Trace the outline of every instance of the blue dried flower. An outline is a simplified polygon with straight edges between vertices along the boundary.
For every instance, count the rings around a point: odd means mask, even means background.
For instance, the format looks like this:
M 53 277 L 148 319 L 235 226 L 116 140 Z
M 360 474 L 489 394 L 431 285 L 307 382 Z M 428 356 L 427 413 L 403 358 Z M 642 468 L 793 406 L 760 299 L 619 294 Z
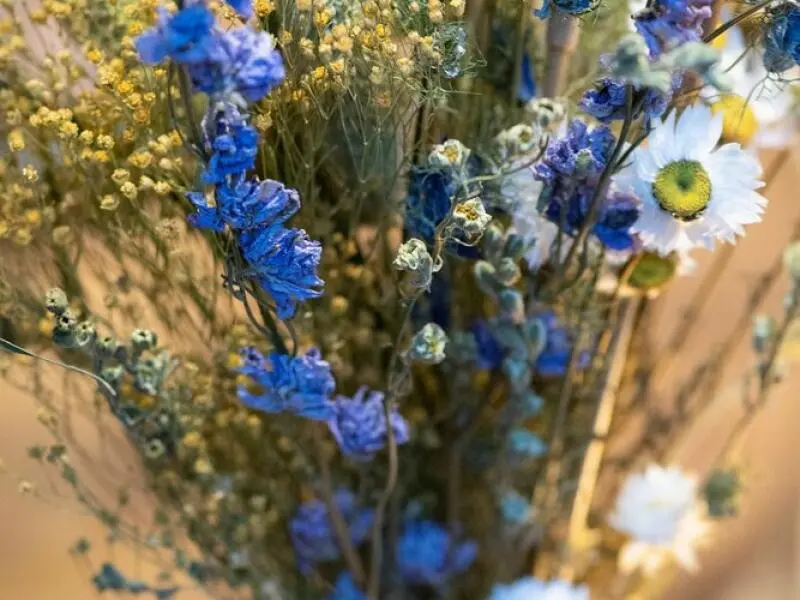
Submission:
M 583 111 L 604 123 L 625 119 L 626 105 L 626 83 L 608 77 L 601 80 L 594 88 L 587 91 L 579 102 L 580 107 Z M 646 121 L 661 117 L 671 98 L 671 94 L 665 94 L 654 88 L 645 88 L 634 93 L 634 106 L 642 102 L 641 113 L 632 115 L 635 119 L 642 113 Z
M 484 369 L 493 369 L 500 366 L 505 355 L 504 350 L 498 342 L 493 333 L 490 324 L 484 320 L 480 320 L 475 323 L 470 330 L 474 338 L 477 345 L 477 358 L 476 363 L 479 368 Z
M 375 453 L 386 445 L 387 427 L 384 411 L 384 394 L 376 391 L 369 392 L 367 387 L 361 387 L 352 398 L 339 395 L 333 405 L 333 415 L 328 422 L 330 430 L 344 454 L 354 459 L 364 461 L 372 459 Z M 396 443 L 403 444 L 409 440 L 408 425 L 394 407 L 391 413 L 390 421 Z
M 285 79 L 285 71 L 283 61 L 279 51 L 275 48 L 272 36 L 265 32 L 257 32 L 246 26 L 228 31 L 215 30 L 213 50 L 201 61 L 195 61 L 188 65 L 191 78 L 196 89 L 215 97 L 226 96 L 236 93 L 249 102 L 257 102 Z
M 300 571 L 307 574 L 316 563 L 336 560 L 341 555 L 325 503 L 320 500 L 312 500 L 301 505 L 289 526 L 292 543 L 296 553 Z M 352 544 L 358 545 L 366 539 L 372 527 L 375 515 L 373 509 L 358 508 L 354 494 L 346 490 L 340 490 L 334 494 L 333 500 L 347 525 Z
M 536 366 L 537 373 L 543 376 L 560 376 L 565 374 L 569 363 L 569 358 L 572 347 L 572 341 L 566 329 L 560 325 L 554 312 L 547 310 L 536 316 L 547 328 L 545 347 L 537 359 Z M 587 368 L 590 362 L 589 352 L 581 351 L 578 358 L 577 368 L 581 370 Z
M 214 132 L 209 137 L 208 143 L 211 150 L 211 157 L 206 169 L 202 175 L 203 182 L 207 184 L 219 184 L 232 177 L 243 177 L 248 171 L 254 167 L 258 149 L 259 137 L 256 129 L 248 124 L 235 108 L 227 104 L 224 109 L 216 112 L 214 120 Z
M 563 12 L 574 15 L 581 15 L 596 9 L 600 5 L 600 0 L 552 0 L 552 3 Z M 550 16 L 551 8 L 551 0 L 544 0 L 542 6 L 538 9 L 534 11 L 535 15 L 542 20 L 546 19 Z
M 430 243 L 434 240 L 436 228 L 450 212 L 452 201 L 456 193 L 458 185 L 451 170 L 428 170 L 413 166 L 410 175 L 409 191 L 406 201 L 406 219 L 405 224 L 408 231 L 412 236 L 420 238 Z
M 136 38 L 135 45 L 144 64 L 156 64 L 170 57 L 180 63 L 188 64 L 205 60 L 213 49 L 212 30 L 214 22 L 214 17 L 210 10 L 203 4 L 198 3 L 185 7 L 173 15 L 163 8 L 159 8 L 159 24 Z
M 285 187 L 282 183 L 271 180 L 241 181 L 231 186 L 223 185 L 216 188 L 216 206 L 210 206 L 203 192 L 190 192 L 186 195 L 198 211 L 190 215 L 188 220 L 196 227 L 221 231 L 224 225 L 241 230 L 283 223 L 299 209 L 300 203 L 299 196 L 296 191 Z
M 248 407 L 269 413 L 288 412 L 313 420 L 327 420 L 334 414 L 329 399 L 335 388 L 335 382 L 328 363 L 322 360 L 320 352 L 315 347 L 302 356 L 294 357 L 276 352 L 271 352 L 266 358 L 254 348 L 245 348 L 242 353 L 244 364 L 240 369 L 241 373 L 250 377 L 263 389 L 263 394 L 259 395 L 252 393 L 244 387 L 238 388 L 238 397 Z
M 253 13 L 253 9 L 252 0 L 225 0 L 227 4 L 231 6 L 241 17 L 247 19 L 251 18 Z
M 535 79 L 535 72 L 529 52 L 525 52 L 521 64 L 521 71 L 520 82 L 517 94 L 518 100 L 524 103 L 531 101 L 536 95 L 537 87 Z
M 545 184 L 541 199 L 546 202 L 544 214 L 549 220 L 565 229 L 568 234 L 576 233 L 582 226 L 588 214 L 600 178 L 608 162 L 615 143 L 614 136 L 606 125 L 590 129 L 582 120 L 576 119 L 571 122 L 566 135 L 550 144 L 543 159 L 534 166 L 534 177 Z M 630 228 L 639 216 L 638 204 L 634 197 L 611 190 L 600 201 L 599 209 L 592 231 L 602 243 L 615 250 L 629 249 L 634 242 Z
M 428 521 L 418 521 L 407 524 L 398 543 L 396 554 L 397 566 L 401 575 L 408 583 L 416 585 L 422 584 L 442 588 L 450 578 L 467 570 L 476 558 L 478 550 L 477 543 L 470 541 L 456 543 L 444 527 L 434 522 Z
M 689 42 L 698 42 L 702 40 L 703 32 L 703 24 L 711 15 L 711 0 L 652 0 L 648 4 L 647 9 L 634 16 L 635 25 L 637 30 L 644 39 L 648 47 L 651 58 L 656 58 L 666 51 Z
M 792 4 L 788 4 L 771 14 L 766 26 L 764 37 L 764 66 L 770 73 L 782 73 L 800 62 L 800 8 Z
M 639 202 L 633 195 L 616 191 L 612 191 L 601 203 L 596 222 L 591 231 L 598 239 L 610 249 L 618 251 L 628 250 L 634 246 L 634 238 L 630 229 L 639 217 Z M 565 222 L 565 231 L 571 234 L 577 231 L 587 216 L 592 199 L 587 189 L 574 195 L 568 204 Z M 562 223 L 561 213 L 562 207 L 559 202 L 549 202 L 546 211 L 546 215 L 553 223 Z
M 326 600 L 366 600 L 366 595 L 358 588 L 349 572 L 343 572 L 338 576 L 335 588 Z
M 297 303 L 321 296 L 324 282 L 316 273 L 320 262 L 322 249 L 318 241 L 310 240 L 304 230 L 279 226 L 273 226 L 269 228 L 245 231 L 239 236 L 244 258 L 249 262 L 249 273 L 254 275 L 264 290 L 268 292 L 276 304 L 277 314 L 280 319 L 290 318 L 295 314 Z

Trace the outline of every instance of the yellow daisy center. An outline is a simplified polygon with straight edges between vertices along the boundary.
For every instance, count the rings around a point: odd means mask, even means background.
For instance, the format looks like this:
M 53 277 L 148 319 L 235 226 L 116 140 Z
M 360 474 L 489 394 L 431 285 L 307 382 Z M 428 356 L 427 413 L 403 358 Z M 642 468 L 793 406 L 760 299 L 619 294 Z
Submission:
M 636 289 L 645 290 L 649 290 L 659 288 L 671 280 L 675 275 L 677 264 L 675 257 L 671 255 L 666 257 L 661 256 L 655 253 L 645 252 L 638 257 L 634 258 L 637 262 L 630 275 L 628 281 L 628 285 Z
M 727 94 L 710 106 L 713 114 L 723 114 L 723 124 L 722 141 L 727 142 L 734 142 L 746 145 L 754 136 L 758 128 L 758 122 L 753 111 L 745 98 L 734 94 Z
M 691 221 L 700 217 L 707 207 L 711 198 L 711 183 L 708 175 L 700 162 L 691 160 L 680 160 L 668 164 L 659 170 L 652 185 L 653 194 L 660 207 L 677 219 L 684 221 Z

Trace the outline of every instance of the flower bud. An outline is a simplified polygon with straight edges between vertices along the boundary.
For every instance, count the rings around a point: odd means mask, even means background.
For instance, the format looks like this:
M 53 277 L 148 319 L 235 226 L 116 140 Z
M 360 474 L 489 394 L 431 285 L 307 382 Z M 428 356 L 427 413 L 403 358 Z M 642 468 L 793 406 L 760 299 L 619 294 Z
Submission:
M 440 364 L 445 358 L 445 350 L 448 340 L 446 333 L 439 325 L 432 323 L 428 323 L 414 335 L 405 354 L 406 359 L 410 362 L 419 362 L 425 364 Z
M 417 290 L 427 290 L 432 280 L 433 274 L 438 268 L 435 267 L 433 260 L 424 242 L 416 238 L 412 238 L 403 244 L 399 249 L 397 255 L 393 262 L 393 266 L 397 269 L 409 273 L 411 276 L 408 281 L 411 287 Z
M 465 233 L 468 238 L 472 240 L 476 240 L 482 235 L 492 218 L 485 210 L 483 203 L 480 199 L 476 198 L 457 204 L 453 211 L 452 220 L 455 227 Z
M 140 329 L 135 329 L 131 335 L 131 342 L 134 352 L 139 353 L 154 349 L 157 345 L 157 337 L 156 333 L 150 330 Z
M 458 140 L 452 139 L 438 145 L 434 146 L 428 157 L 429 166 L 437 168 L 461 168 L 465 163 L 469 156 L 471 151 L 467 148 Z
M 791 243 L 784 251 L 783 258 L 784 265 L 791 279 L 800 281 L 800 241 Z
M 52 288 L 47 293 L 45 299 L 45 304 L 48 311 L 57 316 L 62 314 L 68 308 L 68 299 L 64 291 L 59 288 Z

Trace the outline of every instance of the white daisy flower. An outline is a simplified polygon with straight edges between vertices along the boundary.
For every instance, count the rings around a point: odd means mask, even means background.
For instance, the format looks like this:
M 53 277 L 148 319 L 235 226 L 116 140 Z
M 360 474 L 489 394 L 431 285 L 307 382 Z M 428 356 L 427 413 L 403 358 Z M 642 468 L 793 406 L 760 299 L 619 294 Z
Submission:
M 585 586 L 574 586 L 564 581 L 558 580 L 549 582 L 545 582 L 533 577 L 526 577 L 507 585 L 499 584 L 494 587 L 488 600 L 589 600 L 589 589 Z
M 762 171 L 757 159 L 744 151 L 739 144 L 726 144 L 716 149 L 722 132 L 722 115 L 714 117 L 707 107 L 693 106 L 686 109 L 676 123 L 674 112 L 650 134 L 647 146 L 637 148 L 628 167 L 615 178 L 615 184 L 632 192 L 642 201 L 640 217 L 632 228 L 645 246 L 663 254 L 687 251 L 696 246 L 712 249 L 717 239 L 735 244 L 736 236 L 744 234 L 744 225 L 759 222 L 767 201 L 755 191 L 764 185 L 759 179 Z
M 668 559 L 673 558 L 688 570 L 697 568 L 696 547 L 707 534 L 709 528 L 703 503 L 699 499 L 696 479 L 683 473 L 680 469 L 650 465 L 644 473 L 633 474 L 628 476 L 618 497 L 610 522 L 615 529 L 628 535 L 632 538 L 620 552 L 619 565 L 622 572 L 632 572 L 642 567 L 647 573 L 656 570 Z

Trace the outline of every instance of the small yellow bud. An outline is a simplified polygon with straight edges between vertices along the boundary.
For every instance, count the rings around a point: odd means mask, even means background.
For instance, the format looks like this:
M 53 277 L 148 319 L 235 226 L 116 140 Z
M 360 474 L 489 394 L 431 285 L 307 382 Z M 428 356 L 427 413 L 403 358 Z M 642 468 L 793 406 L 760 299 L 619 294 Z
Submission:
M 138 192 L 138 190 L 135 184 L 129 181 L 124 183 L 120 187 L 120 192 L 127 198 L 131 200 L 136 199 Z
M 106 163 L 110 162 L 111 158 L 109 154 L 104 150 L 97 150 L 92 153 L 92 161 L 100 163 Z
M 24 179 L 31 183 L 37 182 L 39 178 L 39 174 L 36 168 L 31 165 L 26 165 L 22 171 Z
M 24 218 L 27 223 L 33 226 L 37 226 L 41 223 L 42 217 L 42 213 L 37 209 L 27 209 L 24 214 Z
M 154 189 L 157 194 L 161 195 L 165 195 L 169 194 L 172 190 L 172 186 L 168 182 L 160 181 L 155 184 Z
M 113 211 L 117 209 L 119 205 L 119 198 L 115 195 L 109 194 L 103 196 L 100 203 L 100 209 L 108 211 Z
M 149 177 L 145 175 L 140 177 L 138 185 L 140 189 L 145 190 L 149 190 L 154 188 L 155 182 Z
M 98 136 L 96 143 L 98 147 L 109 150 L 113 148 L 115 145 L 114 139 L 111 136 L 103 134 Z
M 91 145 L 94 140 L 94 133 L 89 130 L 83 130 L 78 137 L 79 141 L 86 145 Z
M 119 185 L 130 180 L 130 172 L 125 169 L 115 169 L 111 176 L 112 180 L 118 185 Z
M 10 150 L 14 152 L 22 150 L 25 148 L 25 144 L 24 133 L 22 129 L 17 128 L 11 131 L 8 136 L 7 140 Z
M 87 59 L 91 62 L 95 64 L 99 64 L 103 59 L 103 53 L 98 49 L 90 49 L 86 54 Z

